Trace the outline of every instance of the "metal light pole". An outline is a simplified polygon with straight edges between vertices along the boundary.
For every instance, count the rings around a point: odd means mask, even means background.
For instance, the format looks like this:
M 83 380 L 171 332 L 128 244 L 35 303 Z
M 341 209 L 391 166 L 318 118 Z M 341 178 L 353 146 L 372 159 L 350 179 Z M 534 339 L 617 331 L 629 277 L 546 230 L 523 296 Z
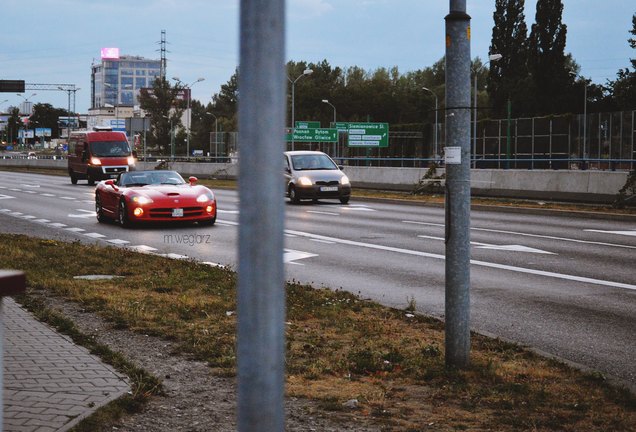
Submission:
M 206 112 L 206 114 L 214 117 L 215 121 L 215 161 L 217 161 L 218 155 L 218 120 L 217 116 L 210 112 Z M 210 142 L 210 154 L 212 153 L 211 148 L 212 144 Z
M 187 119 L 186 142 L 186 156 L 189 157 L 191 152 L 189 150 L 190 146 L 190 134 L 191 114 L 190 109 L 191 111 L 191 89 L 193 85 L 197 83 L 205 80 L 205 78 L 199 78 L 193 82 L 189 85 L 184 85 L 184 88 L 188 88 L 187 107 Z M 173 80 L 175 80 L 179 83 L 182 84 L 178 77 L 173 77 Z
M 332 104 L 326 99 L 323 99 L 322 102 L 323 103 L 330 105 L 333 109 L 333 128 L 336 128 L 336 107 Z M 337 148 L 338 142 L 335 142 L 334 145 L 334 152 L 332 156 L 335 157 L 337 154 Z
M 313 74 L 313 70 L 308 68 L 303 71 L 303 73 L 293 80 L 288 76 L 286 77 L 292 85 L 292 113 L 291 111 L 292 117 L 291 127 L 292 135 L 292 152 L 294 149 L 294 141 L 295 119 L 295 83 L 304 76 Z
M 500 54 L 496 53 L 489 55 L 489 60 L 474 71 L 474 100 L 473 107 L 474 113 L 473 140 L 472 163 L 472 167 L 475 168 L 476 166 L 476 157 L 477 151 L 476 147 L 477 137 L 477 120 L 478 116 L 477 105 L 477 78 L 478 74 L 485 66 L 491 62 L 496 62 L 504 57 Z
M 17 93 L 17 96 L 20 96 L 24 101 L 25 106 L 26 108 L 26 103 L 28 103 L 30 98 L 31 98 L 37 95 L 36 93 L 31 94 L 30 96 L 26 97 L 19 93 Z M 22 145 L 23 147 L 26 142 L 26 137 L 25 137 L 27 129 L 26 130 L 26 126 L 24 129 L 24 136 L 23 134 L 22 141 Z M 31 113 L 32 112 L 27 113 L 30 115 Z
M 445 17 L 446 25 L 446 108 L 447 113 L 445 158 L 447 179 L 446 183 L 445 266 L 445 359 L 447 367 L 462 368 L 469 366 L 470 342 L 470 108 L 470 37 L 470 17 L 466 12 L 466 0 L 450 0 L 450 13 Z
M 422 89 L 429 92 L 434 96 L 435 100 L 435 117 L 434 138 L 434 156 L 437 161 L 438 155 L 438 135 L 437 131 L 438 125 L 438 98 L 436 94 L 431 90 L 425 87 L 422 87 Z

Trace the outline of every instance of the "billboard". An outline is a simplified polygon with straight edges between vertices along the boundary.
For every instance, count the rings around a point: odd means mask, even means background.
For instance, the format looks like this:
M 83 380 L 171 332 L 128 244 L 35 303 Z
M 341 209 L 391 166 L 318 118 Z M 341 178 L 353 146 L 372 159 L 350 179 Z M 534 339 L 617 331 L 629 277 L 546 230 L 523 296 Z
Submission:
M 102 48 L 101 51 L 101 58 L 104 59 L 119 59 L 120 55 L 119 48 Z

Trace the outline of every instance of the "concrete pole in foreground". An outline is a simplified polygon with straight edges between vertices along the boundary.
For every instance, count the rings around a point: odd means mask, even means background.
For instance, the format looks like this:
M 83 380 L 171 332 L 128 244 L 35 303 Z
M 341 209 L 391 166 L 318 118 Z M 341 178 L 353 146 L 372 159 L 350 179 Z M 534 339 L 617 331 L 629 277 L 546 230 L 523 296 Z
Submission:
M 239 127 L 241 142 L 239 162 L 239 193 L 240 201 L 238 267 L 238 431 L 284 431 L 284 329 L 285 305 L 283 252 L 284 238 L 284 191 L 281 179 L 285 124 L 285 109 L 284 0 L 240 0 L 240 14 Z
M 446 17 L 446 116 L 447 140 L 445 152 L 446 168 L 446 276 L 445 309 L 446 332 L 445 336 L 446 366 L 462 368 L 468 366 L 470 349 L 470 170 L 470 62 L 470 18 L 466 12 L 466 0 L 450 0 L 450 13 Z

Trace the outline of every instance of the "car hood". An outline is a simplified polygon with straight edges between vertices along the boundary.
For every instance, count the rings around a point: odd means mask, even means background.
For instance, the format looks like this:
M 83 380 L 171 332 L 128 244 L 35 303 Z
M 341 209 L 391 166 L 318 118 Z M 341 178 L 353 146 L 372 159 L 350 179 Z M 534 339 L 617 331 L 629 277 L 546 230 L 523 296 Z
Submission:
M 342 171 L 338 170 L 301 170 L 294 173 L 296 178 L 302 177 L 304 176 L 309 178 L 315 182 L 318 181 L 338 181 L 345 175 Z
M 127 194 L 131 194 L 142 195 L 155 200 L 163 198 L 179 197 L 186 198 L 196 198 L 200 195 L 209 191 L 205 188 L 200 186 L 191 186 L 187 184 L 182 185 L 161 185 L 127 188 Z

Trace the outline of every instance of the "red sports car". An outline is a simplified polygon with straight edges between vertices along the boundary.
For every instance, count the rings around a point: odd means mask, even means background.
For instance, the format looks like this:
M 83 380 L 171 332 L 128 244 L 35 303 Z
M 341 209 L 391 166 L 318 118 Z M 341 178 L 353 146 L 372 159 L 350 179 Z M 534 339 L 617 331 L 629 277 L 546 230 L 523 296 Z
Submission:
M 139 222 L 166 222 L 185 221 L 211 225 L 216 221 L 217 210 L 215 197 L 212 191 L 203 185 L 196 185 L 197 177 L 189 177 L 189 184 L 175 171 L 158 170 L 132 171 L 121 173 L 117 180 L 106 180 L 98 183 L 95 192 L 95 205 L 97 218 L 100 223 L 109 220 L 117 221 L 121 226 L 127 226 Z

